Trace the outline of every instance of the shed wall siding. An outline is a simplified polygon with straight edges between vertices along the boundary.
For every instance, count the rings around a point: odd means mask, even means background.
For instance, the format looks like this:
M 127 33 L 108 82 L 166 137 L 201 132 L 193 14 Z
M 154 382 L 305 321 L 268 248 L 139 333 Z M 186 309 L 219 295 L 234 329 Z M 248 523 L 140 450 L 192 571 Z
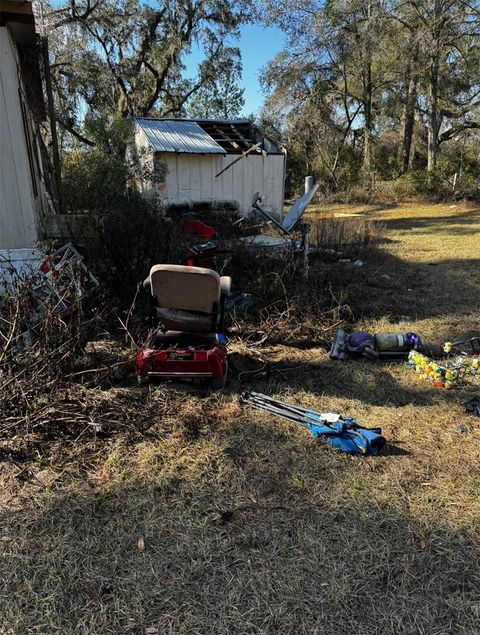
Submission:
M 32 183 L 20 102 L 16 50 L 6 27 L 0 27 L 0 248 L 19 248 L 32 246 L 38 237 L 36 221 L 36 211 L 33 194 Z
M 165 164 L 168 170 L 165 187 L 157 189 L 164 204 L 184 203 L 188 204 L 195 201 L 232 201 L 236 202 L 241 213 L 247 213 L 250 207 L 253 193 L 257 191 L 262 194 L 264 204 L 267 210 L 281 213 L 283 208 L 285 155 L 247 156 L 216 178 L 215 175 L 236 159 L 236 155 L 199 155 L 164 153 L 158 156 L 158 160 Z M 151 189 L 145 193 L 155 194 Z

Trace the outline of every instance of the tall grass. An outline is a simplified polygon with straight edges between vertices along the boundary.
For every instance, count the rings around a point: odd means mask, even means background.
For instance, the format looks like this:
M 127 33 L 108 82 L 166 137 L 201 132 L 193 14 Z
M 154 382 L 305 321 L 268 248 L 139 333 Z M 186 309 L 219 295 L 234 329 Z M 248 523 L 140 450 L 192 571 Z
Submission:
M 375 221 L 371 221 L 361 217 L 343 218 L 328 217 L 326 214 L 324 217 L 318 217 L 312 220 L 311 240 L 314 245 L 319 248 L 332 249 L 338 250 L 347 248 L 351 251 L 365 256 L 368 255 L 369 249 L 377 245 L 384 239 L 384 224 Z

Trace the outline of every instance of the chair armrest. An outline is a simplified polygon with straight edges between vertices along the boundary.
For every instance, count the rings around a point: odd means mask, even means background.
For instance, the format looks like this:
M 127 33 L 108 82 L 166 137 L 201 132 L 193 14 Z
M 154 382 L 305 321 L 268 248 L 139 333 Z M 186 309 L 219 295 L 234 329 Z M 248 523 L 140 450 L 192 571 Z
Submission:
M 218 327 L 217 332 L 223 332 L 224 327 L 225 309 L 225 301 L 230 292 L 231 284 L 231 277 L 227 276 L 220 276 L 220 311 L 218 323 Z
M 220 290 L 221 296 L 225 297 L 229 295 L 231 287 L 231 277 L 227 276 L 223 276 L 221 277 L 220 278 Z

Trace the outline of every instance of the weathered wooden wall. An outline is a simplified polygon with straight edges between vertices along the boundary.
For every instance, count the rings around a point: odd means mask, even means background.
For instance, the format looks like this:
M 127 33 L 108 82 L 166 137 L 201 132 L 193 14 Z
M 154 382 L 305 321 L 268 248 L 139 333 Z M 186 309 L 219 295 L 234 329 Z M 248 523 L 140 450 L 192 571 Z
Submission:
M 159 196 L 164 204 L 192 203 L 200 201 L 221 203 L 223 201 L 235 202 L 241 214 L 245 214 L 249 211 L 253 194 L 258 191 L 262 195 L 264 207 L 269 211 L 281 213 L 283 208 L 284 194 L 285 163 L 286 159 L 285 154 L 271 154 L 267 156 L 250 154 L 238 162 L 216 179 L 218 173 L 238 157 L 238 155 L 165 153 L 157 153 L 156 161 L 165 164 L 167 171 L 164 184 L 156 184 L 155 188 L 140 180 L 138 184 L 142 192 L 147 196 Z M 143 162 L 151 163 L 154 153 L 148 151 L 148 144 L 142 132 L 137 129 L 136 140 L 137 147 L 147 153 L 143 157 Z

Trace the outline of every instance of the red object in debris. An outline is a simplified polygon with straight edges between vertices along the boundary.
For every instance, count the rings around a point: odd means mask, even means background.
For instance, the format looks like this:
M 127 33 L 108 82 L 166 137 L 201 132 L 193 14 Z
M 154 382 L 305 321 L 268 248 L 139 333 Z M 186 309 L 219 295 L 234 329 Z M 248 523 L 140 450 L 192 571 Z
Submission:
M 46 276 L 51 275 L 52 279 L 57 279 L 59 276 L 60 272 L 55 267 L 55 266 L 48 257 L 43 261 L 43 262 L 40 268 L 40 269 Z
M 215 243 L 207 242 L 206 244 L 190 246 L 186 255 L 186 264 L 190 266 L 208 268 L 215 268 L 215 256 L 220 255 L 222 252 Z
M 203 336 L 168 332 L 159 335 L 139 352 L 136 359 L 136 372 L 139 383 L 146 383 L 150 379 L 177 379 L 206 380 L 212 383 L 213 387 L 221 387 L 225 381 L 228 368 L 226 346 L 217 335 Z
M 183 227 L 183 231 L 187 233 L 196 234 L 208 240 L 212 238 L 216 235 L 215 229 L 198 220 L 191 220 L 184 223 Z

